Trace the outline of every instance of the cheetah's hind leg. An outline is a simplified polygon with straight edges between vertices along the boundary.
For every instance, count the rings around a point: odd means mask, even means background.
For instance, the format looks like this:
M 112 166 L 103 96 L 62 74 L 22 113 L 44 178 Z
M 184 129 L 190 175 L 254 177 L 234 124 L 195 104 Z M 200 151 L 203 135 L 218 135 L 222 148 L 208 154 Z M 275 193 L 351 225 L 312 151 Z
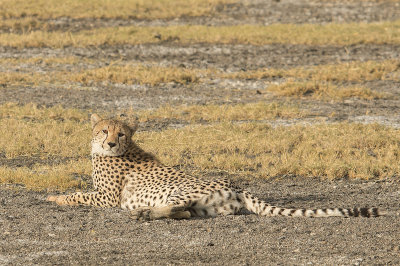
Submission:
M 179 206 L 167 206 L 163 207 L 141 207 L 137 209 L 131 211 L 131 213 L 134 219 L 139 220 L 145 220 L 145 221 L 165 218 L 176 219 L 187 219 L 191 217 L 191 216 L 190 212 L 185 208 L 187 207 Z

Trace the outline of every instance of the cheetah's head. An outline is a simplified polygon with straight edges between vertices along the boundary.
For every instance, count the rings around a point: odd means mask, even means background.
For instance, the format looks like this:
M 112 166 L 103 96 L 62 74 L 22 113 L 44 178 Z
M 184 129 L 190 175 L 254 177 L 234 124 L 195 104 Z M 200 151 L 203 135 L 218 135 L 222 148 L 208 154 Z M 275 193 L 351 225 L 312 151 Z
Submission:
M 91 118 L 92 130 L 92 155 L 96 154 L 104 156 L 119 156 L 125 153 L 132 142 L 131 138 L 137 128 L 137 123 L 134 123 L 134 126 L 130 126 L 125 122 L 113 119 L 102 119 L 98 114 L 92 114 Z

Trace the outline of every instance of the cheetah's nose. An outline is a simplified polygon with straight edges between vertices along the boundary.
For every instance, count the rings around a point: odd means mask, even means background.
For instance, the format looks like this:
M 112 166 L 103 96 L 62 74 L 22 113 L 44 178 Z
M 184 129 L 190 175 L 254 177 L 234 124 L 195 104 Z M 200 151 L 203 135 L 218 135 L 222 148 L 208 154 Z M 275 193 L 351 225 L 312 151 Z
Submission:
M 112 148 L 116 146 L 116 143 L 110 142 L 108 142 L 109 147 Z

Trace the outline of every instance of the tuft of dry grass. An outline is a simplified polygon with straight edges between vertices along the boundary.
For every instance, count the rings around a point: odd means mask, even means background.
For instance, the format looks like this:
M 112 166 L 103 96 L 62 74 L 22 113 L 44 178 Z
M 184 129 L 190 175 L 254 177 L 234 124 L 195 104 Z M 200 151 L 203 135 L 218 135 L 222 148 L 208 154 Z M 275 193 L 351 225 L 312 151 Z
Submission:
M 88 139 L 90 135 L 90 127 L 87 122 L 88 118 L 88 113 L 73 109 L 65 109 L 59 106 L 48 108 L 39 108 L 34 105 L 28 105 L 20 107 L 15 104 L 6 104 L 0 106 L 1 115 L 0 120 L 0 152 L 5 154 L 6 158 L 11 158 L 19 156 L 33 156 L 45 157 L 53 155 L 68 157 L 85 156 L 89 153 L 89 148 Z
M 254 103 L 227 105 L 229 104 L 217 105 L 213 104 L 207 105 L 175 106 L 168 105 L 152 110 L 148 110 L 137 112 L 141 122 L 158 119 L 177 119 L 192 122 L 192 123 L 204 121 L 215 122 L 242 121 L 257 120 L 264 120 L 280 118 L 297 118 L 305 116 L 307 113 L 292 105 L 279 103 L 269 103 L 260 102 Z
M 219 6 L 232 2 L 228 0 L 156 0 L 87 0 L 83 1 L 79 0 L 4 0 L 0 2 L 0 16 L 4 18 L 19 18 L 32 17 L 42 19 L 52 19 L 60 17 L 66 17 L 79 19 L 82 18 L 116 18 L 125 19 L 129 18 L 144 19 L 161 19 L 185 16 L 203 16 L 208 15 L 216 11 Z
M 219 169 L 241 176 L 256 176 L 265 178 L 284 175 L 298 175 L 307 177 L 346 178 L 359 178 L 363 179 L 388 177 L 400 174 L 399 157 L 400 143 L 398 130 L 378 125 L 368 125 L 344 123 L 281 127 L 274 128 L 268 125 L 250 123 L 238 124 L 225 123 L 217 125 L 201 126 L 191 126 L 181 129 L 172 129 L 159 132 L 146 132 L 140 133 L 135 137 L 144 148 L 158 155 L 160 159 L 170 165 L 191 166 L 201 170 Z
M 75 178 L 78 176 L 91 174 L 91 163 L 89 159 L 81 159 L 74 161 L 70 161 L 65 164 L 48 166 L 50 165 L 36 165 L 31 169 L 25 167 L 15 168 L 11 168 L 3 166 L 0 167 L 0 183 L 7 184 L 20 184 L 25 186 L 26 188 L 34 190 L 45 190 L 50 191 L 59 190 L 63 191 L 67 189 L 75 188 L 85 186 L 85 184 L 82 180 Z
M 396 60 L 385 60 L 383 61 L 372 61 L 360 62 L 356 61 L 334 64 L 322 65 L 314 66 L 309 68 L 305 67 L 299 67 L 288 69 L 260 69 L 226 74 L 222 74 L 222 77 L 226 78 L 249 79 L 282 78 L 291 78 L 304 79 L 316 81 L 343 82 L 361 82 L 374 80 L 397 79 L 396 73 L 400 72 L 400 63 Z
M 32 103 L 24 105 L 20 105 L 16 103 L 9 102 L 4 104 L 0 105 L 0 119 L 10 118 L 11 119 L 18 119 L 36 121 L 53 120 L 64 121 L 69 120 L 77 122 L 83 122 L 88 121 L 89 116 L 89 112 L 81 110 L 70 108 L 63 108 L 62 106 L 58 105 L 51 107 L 41 107 L 36 104 Z
M 94 82 L 100 82 L 105 81 L 114 83 L 131 84 L 148 84 L 153 86 L 159 84 L 172 82 L 182 84 L 194 83 L 199 81 L 200 77 L 206 75 L 207 70 L 189 69 L 178 67 L 170 67 L 148 66 L 141 65 L 135 66 L 125 65 L 127 66 L 110 66 L 84 71 L 81 73 L 74 73 L 68 76 L 67 76 L 69 80 L 81 83 L 87 85 Z
M 308 24 L 297 25 L 287 24 L 276 24 L 267 26 L 251 25 L 220 26 L 214 27 L 199 25 L 184 25 L 161 27 L 138 27 L 134 26 L 101 28 L 81 31 L 76 33 L 64 32 L 33 31 L 26 34 L 18 34 L 8 33 L 0 34 L 0 45 L 23 48 L 28 47 L 45 47 L 62 48 L 68 46 L 84 47 L 89 46 L 136 44 L 165 42 L 166 41 L 184 44 L 203 43 L 244 44 L 261 45 L 278 43 L 287 44 L 320 45 L 335 45 L 372 44 L 400 44 L 400 21 L 389 22 L 333 24 L 322 25 Z
M 36 29 L 44 29 L 47 27 L 47 23 L 44 22 L 39 20 L 38 19 L 33 17 L 13 18 L 6 19 L 3 17 L 0 21 L 0 29 L 5 30 L 11 32 L 19 32 L 26 33 Z
M 7 65 L 19 66 L 24 65 L 22 66 L 29 65 L 27 66 L 36 65 L 56 66 L 61 65 L 73 65 L 81 63 L 93 63 L 94 61 L 90 59 L 86 58 L 82 58 L 75 56 L 68 56 L 64 57 L 41 57 L 19 58 L 0 58 L 0 65 L 2 65 L 9 66 Z
M 290 81 L 277 85 L 270 85 L 267 90 L 275 93 L 280 96 L 301 97 L 309 97 L 314 99 L 325 100 L 341 100 L 354 97 L 360 99 L 369 100 L 380 99 L 388 97 L 388 95 L 384 93 L 374 91 L 368 88 L 361 87 L 357 86 L 341 86 L 335 85 L 331 83 L 315 82 L 316 81 L 303 82 Z
M 147 84 L 153 86 L 158 84 L 171 82 L 179 84 L 186 84 L 199 82 L 200 78 L 211 74 L 211 70 L 192 69 L 188 69 L 180 67 L 170 67 L 150 66 L 138 65 L 134 66 L 130 65 L 119 66 L 111 66 L 89 69 L 91 70 L 81 70 L 77 68 L 70 71 L 51 71 L 45 76 L 42 72 L 25 73 L 21 72 L 3 72 L 0 76 L 0 84 L 4 87 L 29 86 L 34 86 L 50 84 L 59 84 L 70 85 L 74 82 L 78 82 L 86 86 L 106 82 L 124 84 Z M 50 61 L 48 64 L 52 64 Z

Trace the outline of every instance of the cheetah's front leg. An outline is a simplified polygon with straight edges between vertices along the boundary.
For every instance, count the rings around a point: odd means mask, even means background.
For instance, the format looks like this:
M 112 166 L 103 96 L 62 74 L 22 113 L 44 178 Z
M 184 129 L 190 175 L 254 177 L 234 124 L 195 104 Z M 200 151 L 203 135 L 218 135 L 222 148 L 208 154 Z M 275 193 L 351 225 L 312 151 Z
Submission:
M 59 205 L 63 206 L 68 205 L 68 206 L 87 205 L 102 207 L 115 207 L 119 205 L 119 199 L 115 195 L 105 194 L 101 192 L 93 192 L 87 193 L 77 192 L 69 195 L 49 196 L 46 201 L 50 201 L 55 202 Z
M 49 201 L 55 202 L 58 205 L 62 206 L 66 205 L 73 206 L 77 206 L 78 204 L 78 202 L 76 201 L 68 201 L 66 195 L 62 195 L 58 196 L 50 195 L 52 196 L 48 196 L 46 200 Z
M 191 217 L 191 213 L 185 208 L 187 207 L 179 206 L 167 206 L 163 207 L 141 207 L 132 211 L 131 212 L 132 215 L 134 219 L 141 220 L 153 220 L 165 218 L 176 219 L 187 219 Z

